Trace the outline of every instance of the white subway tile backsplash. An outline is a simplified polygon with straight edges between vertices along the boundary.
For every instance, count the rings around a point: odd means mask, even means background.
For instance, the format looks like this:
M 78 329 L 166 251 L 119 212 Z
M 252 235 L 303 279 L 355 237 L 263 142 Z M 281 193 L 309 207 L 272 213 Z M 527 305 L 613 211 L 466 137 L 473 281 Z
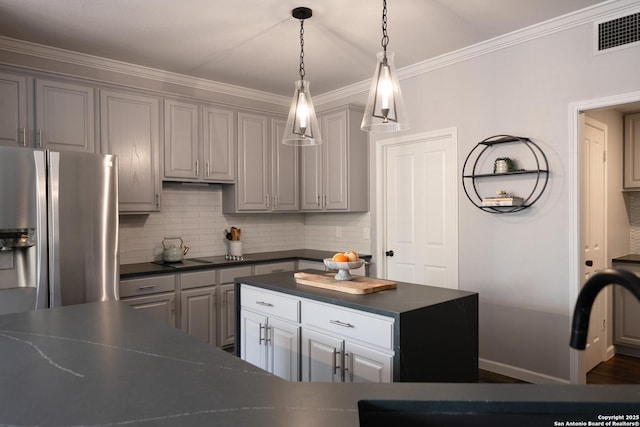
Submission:
M 185 245 L 190 247 L 189 257 L 224 255 L 227 251 L 224 230 L 234 226 L 242 230 L 243 253 L 298 249 L 302 248 L 335 251 L 355 250 L 361 253 L 371 253 L 371 241 L 362 238 L 362 229 L 370 226 L 370 213 L 259 214 L 229 215 L 222 213 L 222 191 L 220 185 L 200 186 L 187 186 L 176 183 L 165 183 L 163 187 L 161 212 L 144 215 L 120 215 L 120 260 L 122 264 L 153 261 L 161 259 L 163 238 L 178 236 L 183 238 Z M 342 238 L 336 238 L 335 226 L 342 226 Z

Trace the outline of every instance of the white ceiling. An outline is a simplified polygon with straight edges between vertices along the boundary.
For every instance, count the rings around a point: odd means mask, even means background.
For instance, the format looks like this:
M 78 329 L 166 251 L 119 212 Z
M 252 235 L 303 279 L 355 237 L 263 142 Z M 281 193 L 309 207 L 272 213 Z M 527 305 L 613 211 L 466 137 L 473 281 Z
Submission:
M 305 59 L 306 79 L 310 81 L 313 96 L 366 80 L 372 76 L 376 52 L 380 51 L 382 0 L 116 0 L 0 0 L 0 35 L 79 52 L 286 96 L 292 93 L 294 80 L 298 79 L 300 21 L 291 17 L 291 10 L 299 5 L 313 8 L 313 17 L 305 22 Z M 388 16 L 389 50 L 396 52 L 396 67 L 401 68 L 596 4 L 602 0 L 388 0 Z

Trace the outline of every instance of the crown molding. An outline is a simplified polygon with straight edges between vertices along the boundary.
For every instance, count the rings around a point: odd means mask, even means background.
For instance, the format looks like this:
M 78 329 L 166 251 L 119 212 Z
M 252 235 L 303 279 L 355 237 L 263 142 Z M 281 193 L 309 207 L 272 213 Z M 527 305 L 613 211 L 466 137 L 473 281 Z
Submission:
M 291 100 L 287 97 L 257 90 L 165 71 L 95 56 L 0 36 L 0 50 L 28 56 L 81 66 L 193 88 L 193 87 L 217 93 L 286 106 Z M 593 6 L 503 35 L 396 70 L 401 81 L 483 55 L 579 26 L 596 21 L 623 15 L 640 9 L 637 0 L 610 0 Z M 370 78 L 314 97 L 315 104 L 320 105 L 357 95 L 369 90 Z
M 420 75 L 480 56 L 550 35 L 599 20 L 605 20 L 639 11 L 640 7 L 637 0 L 610 0 L 593 6 L 509 33 L 414 64 L 397 70 L 399 81 Z M 368 91 L 371 83 L 369 79 L 313 97 L 317 105 L 336 101 Z
M 252 89 L 161 70 L 71 51 L 30 42 L 0 36 L 0 50 L 6 51 L 28 56 L 96 69 L 141 78 L 192 88 L 197 87 L 198 89 L 285 106 L 290 103 L 290 99 L 286 97 Z

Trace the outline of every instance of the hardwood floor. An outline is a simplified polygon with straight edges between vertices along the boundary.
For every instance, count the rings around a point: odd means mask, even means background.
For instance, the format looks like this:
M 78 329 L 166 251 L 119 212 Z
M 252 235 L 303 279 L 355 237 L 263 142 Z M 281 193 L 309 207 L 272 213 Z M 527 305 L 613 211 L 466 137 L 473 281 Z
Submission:
M 587 384 L 640 384 L 640 358 L 633 357 L 619 354 L 617 354 L 607 361 L 601 363 L 587 374 Z
M 587 374 L 587 384 L 640 384 L 640 358 L 617 354 L 606 362 L 602 362 Z M 479 379 L 479 383 L 527 383 L 517 379 L 486 371 L 480 370 Z

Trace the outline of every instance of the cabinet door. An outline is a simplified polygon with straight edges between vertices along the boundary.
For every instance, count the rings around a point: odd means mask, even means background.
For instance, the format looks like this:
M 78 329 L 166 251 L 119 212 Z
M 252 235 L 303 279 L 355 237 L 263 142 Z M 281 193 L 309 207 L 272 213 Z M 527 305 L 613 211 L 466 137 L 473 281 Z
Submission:
M 199 158 L 198 105 L 174 100 L 165 100 L 164 105 L 164 176 L 168 178 L 180 178 L 194 180 L 202 176 L 201 166 L 199 162 Z
M 268 122 L 267 117 L 244 113 L 238 113 L 238 174 L 236 188 L 237 210 L 266 211 L 270 209 L 269 180 L 269 157 Z
M 302 368 L 301 377 L 302 381 L 325 382 L 342 382 L 342 354 L 343 340 L 307 328 L 303 328 L 302 333 L 302 349 L 301 353 L 302 363 Z
M 154 97 L 122 92 L 103 90 L 101 94 L 101 124 L 102 148 L 105 153 L 114 154 L 119 157 L 119 200 L 120 212 L 147 212 L 160 210 L 160 195 L 161 183 L 159 170 L 160 100 Z
M 301 210 L 322 210 L 322 146 L 328 142 L 324 141 L 322 145 L 300 148 L 301 170 Z
M 96 152 L 95 135 L 95 119 L 94 88 L 82 85 L 43 80 L 36 80 L 36 141 L 38 147 L 56 150 L 91 152 Z
M 272 318 L 270 318 L 268 328 L 267 355 L 268 371 L 281 378 L 291 381 L 299 381 L 299 346 L 300 328 L 298 325 Z
M 300 206 L 299 199 L 299 192 L 298 147 L 286 145 L 281 142 L 283 137 L 286 121 L 281 119 L 271 119 L 271 133 L 272 131 L 271 146 L 272 159 L 271 166 L 272 175 L 271 184 L 272 210 L 277 211 L 298 211 Z
M 352 343 L 346 341 L 345 346 L 345 382 L 365 382 L 384 383 L 392 381 L 392 371 L 391 369 L 393 356 L 388 354 Z
M 202 112 L 202 129 L 203 159 L 204 163 L 203 168 L 204 180 L 215 182 L 233 182 L 235 178 L 235 164 L 236 160 L 235 151 L 235 136 L 234 115 L 233 111 L 211 107 L 203 107 Z
M 216 344 L 216 314 L 215 287 L 206 287 L 187 290 L 183 290 L 180 295 L 181 316 L 181 330 L 198 339 L 211 344 Z
M 640 188 L 640 113 L 634 114 L 626 115 L 624 119 L 625 132 L 624 139 L 624 189 L 636 189 Z
M 241 310 L 240 316 L 241 348 L 241 359 L 262 369 L 267 370 L 265 338 L 267 323 L 267 317 L 248 310 Z
M 121 302 L 130 306 L 144 313 L 157 320 L 162 321 L 174 327 L 176 326 L 175 317 L 175 293 L 166 293 L 164 294 L 159 294 L 142 297 L 126 298 L 121 299 Z
M 350 183 L 347 174 L 347 165 L 349 161 L 347 153 L 347 112 L 343 110 L 322 117 L 322 132 L 323 144 L 321 144 L 323 152 L 323 171 L 322 175 L 323 185 L 323 193 L 322 200 L 323 208 L 327 210 L 345 210 L 348 208 L 347 197 L 347 188 Z
M 221 302 L 220 307 L 220 317 L 218 343 L 218 346 L 225 346 L 234 344 L 235 340 L 235 299 L 234 284 L 220 285 L 220 298 Z
M 30 145 L 30 138 L 28 138 L 27 121 L 28 112 L 27 93 L 27 78 L 22 76 L 15 75 L 7 73 L 0 73 L 0 145 L 13 146 L 25 146 Z

